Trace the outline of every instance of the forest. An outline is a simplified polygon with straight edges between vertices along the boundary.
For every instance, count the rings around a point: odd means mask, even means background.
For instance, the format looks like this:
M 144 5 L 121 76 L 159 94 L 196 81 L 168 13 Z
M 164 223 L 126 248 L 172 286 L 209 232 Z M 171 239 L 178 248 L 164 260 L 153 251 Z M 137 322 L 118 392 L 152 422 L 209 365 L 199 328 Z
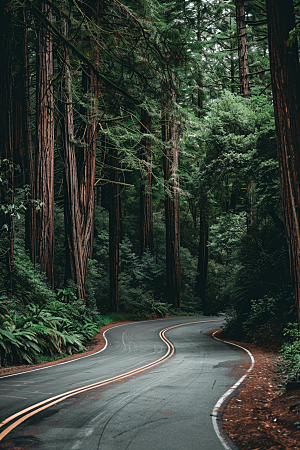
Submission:
M 224 335 L 239 341 L 284 345 L 292 376 L 300 375 L 300 335 L 297 329 L 300 316 L 300 105 L 298 44 L 300 3 L 292 0 L 175 0 L 2 0 L 0 10 L 0 234 L 0 366 L 51 360 L 82 351 L 101 325 L 120 319 L 136 320 L 176 315 L 223 315 L 227 317 Z

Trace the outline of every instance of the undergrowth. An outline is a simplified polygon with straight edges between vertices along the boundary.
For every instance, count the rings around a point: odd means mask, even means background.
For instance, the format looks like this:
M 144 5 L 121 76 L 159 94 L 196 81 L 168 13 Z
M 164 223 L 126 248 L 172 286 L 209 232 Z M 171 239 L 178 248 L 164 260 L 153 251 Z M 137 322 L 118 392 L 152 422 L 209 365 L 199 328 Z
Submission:
M 297 323 L 289 323 L 287 327 L 284 331 L 284 335 L 286 339 L 286 341 L 283 345 L 280 350 L 281 357 L 279 361 L 279 368 L 283 374 L 283 381 L 285 385 L 290 382 L 296 382 L 300 381 L 300 334 Z

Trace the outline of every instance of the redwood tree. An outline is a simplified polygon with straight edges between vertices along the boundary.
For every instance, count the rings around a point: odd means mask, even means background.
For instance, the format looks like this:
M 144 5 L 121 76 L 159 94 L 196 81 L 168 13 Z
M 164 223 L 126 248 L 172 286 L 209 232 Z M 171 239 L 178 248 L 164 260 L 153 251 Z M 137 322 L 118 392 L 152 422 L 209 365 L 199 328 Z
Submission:
M 36 58 L 37 62 L 36 85 L 36 193 L 37 197 L 43 204 L 38 216 L 38 256 L 41 268 L 41 271 L 45 272 L 49 282 L 54 287 L 53 267 L 54 255 L 54 102 L 53 87 L 52 83 L 53 79 L 53 52 L 51 31 L 42 23 L 39 24 L 37 35 L 37 47 Z M 52 16 L 51 6 L 47 3 L 39 0 L 37 5 L 51 24 Z
M 239 66 L 240 88 L 240 92 L 242 96 L 246 98 L 250 98 L 250 88 L 249 75 L 248 56 L 247 40 L 246 35 L 245 12 L 245 0 L 235 0 L 236 6 L 236 20 L 237 24 L 238 46 Z
M 12 270 L 14 230 L 14 223 L 13 208 L 14 202 L 13 185 L 14 177 L 13 154 L 13 147 L 14 143 L 13 138 L 14 121 L 13 114 L 13 87 L 12 64 L 12 12 L 9 6 L 9 1 L 5 0 L 0 8 L 0 58 L 1 62 L 0 79 L 0 105 L 0 154 L 1 172 L 0 199 L 1 203 L 0 220 L 0 231 L 1 243 L 0 258 L 7 268 L 8 274 L 8 279 L 6 283 L 11 293 L 12 283 Z
M 279 161 L 282 201 L 289 252 L 291 276 L 295 285 L 295 300 L 298 313 L 298 319 L 300 324 L 300 94 L 299 83 L 300 77 L 297 38 L 290 38 L 290 32 L 295 28 L 295 18 L 293 0 L 266 0 L 268 28 L 270 63 L 274 106 L 277 140 L 277 151 Z
M 92 68 L 86 66 L 82 73 L 82 85 L 83 91 L 89 99 L 89 104 L 81 107 L 81 113 L 84 119 L 80 131 L 81 146 L 75 151 L 72 100 L 72 82 L 68 50 L 64 47 L 61 62 L 62 77 L 61 86 L 61 99 L 60 103 L 63 157 L 64 165 L 64 201 L 66 248 L 66 278 L 72 278 L 78 287 L 78 294 L 80 298 L 85 299 L 85 290 L 88 261 L 92 256 L 94 229 L 94 205 L 95 197 L 94 193 L 97 140 L 97 119 L 96 102 L 98 94 L 98 83 L 97 78 Z M 94 9 L 91 14 L 94 21 L 98 22 L 99 1 L 93 2 Z M 67 23 L 64 19 L 62 33 L 67 37 Z M 95 46 L 94 50 L 95 62 L 98 63 L 98 51 Z
M 20 183 L 26 187 L 25 196 L 26 211 L 25 212 L 25 250 L 29 252 L 31 260 L 35 266 L 36 252 L 36 218 L 35 207 L 33 201 L 35 198 L 35 172 L 33 156 L 32 128 L 31 123 L 30 93 L 29 84 L 29 68 L 28 45 L 28 37 L 26 9 L 21 7 L 18 11 L 18 19 L 23 26 L 15 27 L 18 31 L 17 36 L 15 33 L 15 39 L 18 43 L 17 48 L 17 57 L 20 62 L 19 72 L 15 77 L 16 82 L 14 99 L 15 107 L 15 118 L 16 122 L 14 150 L 15 148 L 15 162 L 21 166 L 21 170 Z
M 163 160 L 165 187 L 165 212 L 166 234 L 166 293 L 169 302 L 173 304 L 176 308 L 180 308 L 181 302 L 181 273 L 180 250 L 180 200 L 178 174 L 177 175 L 179 150 L 178 147 L 178 128 L 174 118 L 169 118 L 167 113 L 163 115 L 162 132 L 162 140 L 165 142 Z

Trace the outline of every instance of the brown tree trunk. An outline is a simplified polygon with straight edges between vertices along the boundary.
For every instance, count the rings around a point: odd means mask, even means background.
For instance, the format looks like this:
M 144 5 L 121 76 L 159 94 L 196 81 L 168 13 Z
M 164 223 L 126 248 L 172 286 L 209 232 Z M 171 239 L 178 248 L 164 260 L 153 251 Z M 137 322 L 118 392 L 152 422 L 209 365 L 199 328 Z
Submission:
M 37 48 L 37 68 L 36 107 L 36 193 L 37 197 L 43 204 L 38 217 L 38 254 L 41 271 L 46 273 L 47 278 L 53 289 L 54 287 L 53 269 L 54 255 L 54 115 L 54 101 L 52 81 L 53 79 L 53 60 L 52 39 L 50 31 L 41 24 L 38 29 Z M 39 8 L 45 15 L 50 22 L 52 21 L 51 5 L 39 0 Z
M 234 58 L 234 54 L 235 53 L 231 52 L 230 57 L 230 69 L 231 87 L 231 92 L 234 93 L 235 91 L 235 67 Z M 229 35 L 230 43 L 230 47 L 232 51 L 233 48 L 233 42 L 232 37 L 233 36 Z M 230 28 L 232 24 L 232 17 L 230 13 Z
M 33 159 L 33 150 L 31 128 L 30 93 L 29 86 L 29 73 L 27 27 L 26 8 L 20 8 L 18 12 L 20 21 L 23 25 L 17 28 L 19 33 L 16 37 L 16 42 L 18 42 L 17 51 L 17 57 L 20 62 L 20 67 L 19 72 L 15 77 L 16 82 L 15 91 L 15 106 L 16 110 L 15 115 L 16 122 L 15 139 L 15 162 L 19 164 L 22 169 L 17 185 L 26 185 L 25 198 L 26 209 L 25 214 L 25 249 L 29 254 L 32 262 L 35 266 L 36 252 L 36 217 L 35 208 L 33 202 L 35 198 L 35 171 Z
M 83 253 L 82 257 L 84 266 L 83 269 L 86 276 L 88 265 L 88 261 L 92 256 L 93 251 L 94 229 L 95 191 L 95 174 L 97 143 L 98 121 L 97 114 L 98 80 L 96 75 L 92 69 L 88 67 L 83 70 L 82 77 L 82 81 L 83 93 L 91 95 L 91 104 L 89 108 L 82 108 L 82 112 L 86 119 L 86 123 L 84 123 L 82 135 L 82 141 L 83 147 L 79 148 L 77 154 L 80 206 L 82 217 L 81 223 L 83 240 L 82 245 L 82 249 Z M 86 7 L 87 15 L 99 26 L 99 16 L 102 10 L 103 5 L 101 0 L 92 0 Z M 99 64 L 99 53 L 97 44 L 90 44 L 93 49 L 94 64 L 97 68 Z
M 299 81 L 300 77 L 297 40 L 289 44 L 289 32 L 295 28 L 295 18 L 293 1 L 266 0 L 269 41 L 270 64 L 277 139 L 277 147 L 280 170 L 282 201 L 289 252 L 291 276 L 295 285 L 295 300 L 298 313 L 298 319 L 300 324 L 300 232 L 299 227 L 300 215 L 300 96 Z
M 88 259 L 92 257 L 92 253 L 94 233 L 94 217 L 95 195 L 94 185 L 95 183 L 95 172 L 97 141 L 97 134 L 98 126 L 95 101 L 98 96 L 98 81 L 93 71 L 87 68 L 83 73 L 82 83 L 84 92 L 92 96 L 92 103 L 89 109 L 85 109 L 86 124 L 85 122 L 82 139 L 83 147 L 78 149 L 77 158 L 78 166 L 79 188 L 79 193 L 82 218 L 82 225 L 84 232 L 83 252 L 84 252 L 83 258 L 86 262 L 85 272 L 87 269 Z
M 62 76 L 60 111 L 62 116 L 61 123 L 63 156 L 64 164 L 64 188 L 66 248 L 66 262 L 65 279 L 72 278 L 78 287 L 78 297 L 85 300 L 85 291 L 88 260 L 92 257 L 93 239 L 94 235 L 95 171 L 97 140 L 97 122 L 95 101 L 98 94 L 98 85 L 96 77 L 92 70 L 88 69 L 82 73 L 82 84 L 84 93 L 92 95 L 92 103 L 90 108 L 82 108 L 82 113 L 86 118 L 81 131 L 82 146 L 75 153 L 72 97 L 72 80 L 69 65 L 69 55 L 65 47 L 61 64 Z M 67 37 L 67 25 L 66 20 L 63 25 L 62 33 Z M 97 8 L 94 12 L 94 20 L 98 21 Z
M 14 126 L 13 111 L 13 86 L 11 40 L 12 42 L 12 14 L 10 8 L 8 7 L 9 1 L 5 0 L 0 8 L 0 59 L 1 63 L 0 78 L 0 151 L 2 180 L 0 187 L 0 197 L 1 205 L 7 213 L 1 210 L 0 217 L 0 235 L 1 239 L 0 258 L 6 267 L 8 272 L 8 278 L 5 284 L 12 295 L 12 269 L 14 236 L 14 222 L 13 211 L 14 197 L 13 190 L 14 186 L 13 145 L 13 130 Z M 8 162 L 3 162 L 4 158 Z
M 242 96 L 246 98 L 250 98 L 250 93 L 249 70 L 247 52 L 246 24 L 245 23 L 245 0 L 235 0 L 236 6 L 236 21 L 237 25 L 238 45 L 239 65 L 240 87 L 240 92 Z
M 119 173 L 118 169 L 119 165 L 117 150 L 111 150 L 111 154 L 109 158 L 109 163 L 112 168 L 111 171 L 110 196 L 109 217 L 109 256 L 110 278 L 110 309 L 114 312 L 118 312 L 119 302 L 118 286 L 119 264 L 119 255 L 120 233 L 120 210 Z
M 166 293 L 168 301 L 173 304 L 176 308 L 180 308 L 181 304 L 180 293 L 181 295 L 181 274 L 180 251 L 180 202 L 179 185 L 177 172 L 178 166 L 178 130 L 176 122 L 169 119 L 167 114 L 163 115 L 162 132 L 162 139 L 166 144 L 164 150 L 164 155 L 163 159 L 165 187 L 166 191 L 165 198 L 165 212 L 166 234 Z
M 119 269 L 119 246 L 121 239 L 121 211 L 120 202 L 119 179 L 119 161 L 117 149 L 116 149 L 108 142 L 107 137 L 103 134 L 101 141 L 102 154 L 103 162 L 103 166 L 107 166 L 107 169 L 105 173 L 106 183 L 101 188 L 101 206 L 109 211 L 109 268 L 110 290 L 110 309 L 114 312 L 118 312 L 119 306 L 118 281 Z
M 203 102 L 203 81 L 202 74 L 200 73 L 198 85 L 197 97 L 198 115 L 199 118 L 202 118 Z M 197 28 L 198 26 L 197 35 L 197 41 L 201 43 L 201 15 L 200 13 L 201 9 L 200 9 L 202 5 L 198 4 L 197 7 Z
M 140 211 L 141 233 L 141 254 L 143 254 L 147 248 L 153 255 L 154 253 L 153 217 L 152 192 L 152 148 L 151 141 L 145 137 L 142 141 L 141 160 L 146 162 L 146 167 L 142 167 L 142 172 L 140 186 Z M 141 133 L 146 134 L 151 134 L 151 119 L 145 109 L 141 109 Z M 147 174 L 143 174 L 145 170 Z
M 59 106 L 61 117 L 61 133 L 64 168 L 64 210 L 65 226 L 66 248 L 66 257 L 65 280 L 72 278 L 78 287 L 78 297 L 84 299 L 85 297 L 85 285 L 86 273 L 84 269 L 83 254 L 82 247 L 83 243 L 82 228 L 82 216 L 80 207 L 78 174 L 74 138 L 73 114 L 72 95 L 72 80 L 70 70 L 70 64 L 68 50 L 64 47 L 61 51 L 60 69 L 62 74 L 60 91 L 61 99 Z M 67 23 L 65 19 L 62 26 L 62 34 L 67 38 Z
M 202 310 L 204 314 L 208 313 L 207 305 L 205 301 L 205 296 L 207 276 L 208 262 L 208 224 L 205 216 L 205 212 L 202 208 L 200 211 L 200 231 L 199 250 L 198 263 L 196 285 L 196 292 L 200 299 L 202 303 Z

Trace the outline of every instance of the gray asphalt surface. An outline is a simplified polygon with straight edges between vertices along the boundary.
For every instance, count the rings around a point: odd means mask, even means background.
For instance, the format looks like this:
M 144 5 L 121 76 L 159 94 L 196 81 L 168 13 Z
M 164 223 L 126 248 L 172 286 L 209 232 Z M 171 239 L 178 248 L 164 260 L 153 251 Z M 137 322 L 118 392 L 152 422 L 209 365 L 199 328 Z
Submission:
M 186 325 L 168 331 L 165 336 L 175 345 L 176 353 L 172 358 L 158 366 L 126 381 L 120 382 L 75 395 L 31 417 L 12 430 L 0 443 L 0 449 L 79 450 L 222 450 L 223 446 L 214 431 L 210 415 L 216 402 L 240 377 L 245 370 L 245 362 L 249 359 L 243 351 L 214 340 L 206 332 L 218 328 L 223 322 L 221 321 Z M 202 320 L 219 319 L 216 317 L 178 317 L 123 325 L 109 330 L 106 334 L 108 341 L 108 348 L 97 355 L 45 369 L 0 379 L 0 421 L 25 408 L 58 394 L 124 373 L 160 358 L 166 351 L 166 345 L 159 337 L 160 330 L 171 325 Z M 239 374 L 238 368 L 244 371 Z

